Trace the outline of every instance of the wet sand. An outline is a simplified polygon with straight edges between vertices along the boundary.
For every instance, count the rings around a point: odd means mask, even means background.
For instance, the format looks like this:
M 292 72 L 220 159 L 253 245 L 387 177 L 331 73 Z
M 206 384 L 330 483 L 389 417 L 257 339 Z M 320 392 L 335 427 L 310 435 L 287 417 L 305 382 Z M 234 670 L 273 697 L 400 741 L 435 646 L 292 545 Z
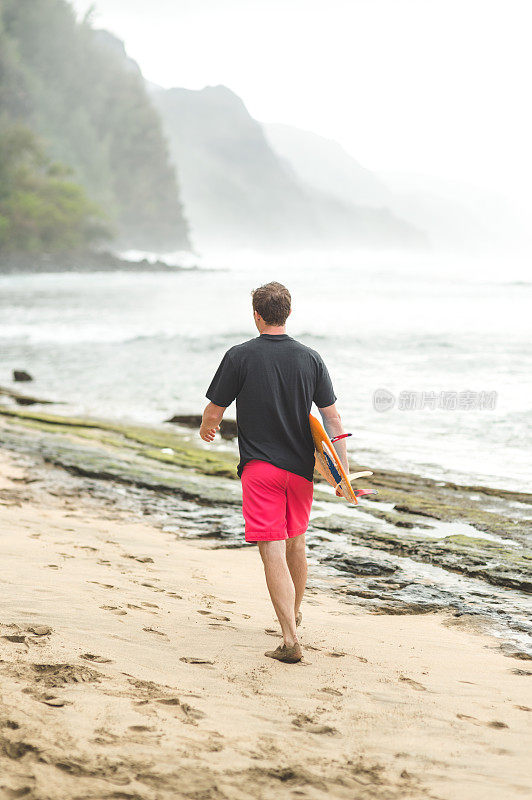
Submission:
M 445 800 L 527 798 L 532 784 L 530 723 L 532 703 L 530 662 L 503 656 L 495 639 L 474 628 L 475 622 L 441 613 L 407 616 L 375 615 L 314 589 L 305 600 L 301 630 L 304 660 L 296 666 L 273 662 L 262 654 L 280 642 L 256 549 L 218 549 L 212 541 L 185 541 L 139 517 L 113 510 L 86 494 L 57 495 L 41 483 L 33 486 L 24 459 L 12 453 L 0 453 L 1 577 L 2 607 L 0 622 L 0 797 L 57 800 L 67 798 L 291 798 L 438 798 Z

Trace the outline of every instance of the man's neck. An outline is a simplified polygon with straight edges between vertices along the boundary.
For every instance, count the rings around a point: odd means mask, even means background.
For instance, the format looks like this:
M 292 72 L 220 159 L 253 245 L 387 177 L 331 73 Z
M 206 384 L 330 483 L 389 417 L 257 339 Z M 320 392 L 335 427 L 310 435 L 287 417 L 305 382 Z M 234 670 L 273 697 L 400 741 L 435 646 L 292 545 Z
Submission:
M 265 326 L 260 330 L 260 334 L 279 335 L 286 334 L 286 326 Z

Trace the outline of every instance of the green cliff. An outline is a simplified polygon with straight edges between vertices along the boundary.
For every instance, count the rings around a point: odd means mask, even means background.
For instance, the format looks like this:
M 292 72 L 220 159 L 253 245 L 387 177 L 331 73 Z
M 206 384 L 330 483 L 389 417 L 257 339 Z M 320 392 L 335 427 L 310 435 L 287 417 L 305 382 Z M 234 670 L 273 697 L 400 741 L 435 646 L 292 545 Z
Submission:
M 0 128 L 7 136 L 14 126 L 23 126 L 39 137 L 48 158 L 71 169 L 70 185 L 78 184 L 83 190 L 78 197 L 87 203 L 87 223 L 95 211 L 94 203 L 102 209 L 120 246 L 144 249 L 189 249 L 188 228 L 181 205 L 175 171 L 170 161 L 159 118 L 149 99 L 138 67 L 128 59 L 121 43 L 108 32 L 94 30 L 89 19 L 78 22 L 70 5 L 64 0 L 0 0 Z

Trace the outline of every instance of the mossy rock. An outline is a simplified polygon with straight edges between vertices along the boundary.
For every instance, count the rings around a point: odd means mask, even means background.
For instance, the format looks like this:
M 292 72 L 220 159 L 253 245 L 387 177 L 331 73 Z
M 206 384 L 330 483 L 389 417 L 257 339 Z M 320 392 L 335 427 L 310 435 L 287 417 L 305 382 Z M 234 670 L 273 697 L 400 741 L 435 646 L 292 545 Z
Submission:
M 63 416 L 40 412 L 20 410 L 0 407 L 0 414 L 11 418 L 28 427 L 45 432 L 62 434 L 70 438 L 89 439 L 110 448 L 120 449 L 125 448 L 135 451 L 140 455 L 172 465 L 194 470 L 198 473 L 235 479 L 237 460 L 226 453 L 222 456 L 215 451 L 208 451 L 187 441 L 175 431 L 162 431 L 150 427 L 104 420 Z M 163 453 L 163 449 L 171 449 L 174 453 Z

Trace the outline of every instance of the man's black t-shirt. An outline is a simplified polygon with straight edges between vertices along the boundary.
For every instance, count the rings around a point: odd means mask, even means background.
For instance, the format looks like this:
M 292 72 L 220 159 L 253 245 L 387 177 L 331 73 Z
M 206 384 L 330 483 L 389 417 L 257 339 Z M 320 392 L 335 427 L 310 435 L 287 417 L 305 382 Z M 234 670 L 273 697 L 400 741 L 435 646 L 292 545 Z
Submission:
M 240 460 L 237 471 L 240 477 L 246 463 L 253 459 L 263 460 L 312 481 L 314 470 L 314 448 L 308 417 L 313 401 L 320 409 L 331 405 L 337 400 L 326 366 L 318 353 L 287 335 L 262 334 L 256 338 L 230 348 L 224 356 L 205 396 L 215 405 L 228 407 L 236 397 L 238 437 Z

